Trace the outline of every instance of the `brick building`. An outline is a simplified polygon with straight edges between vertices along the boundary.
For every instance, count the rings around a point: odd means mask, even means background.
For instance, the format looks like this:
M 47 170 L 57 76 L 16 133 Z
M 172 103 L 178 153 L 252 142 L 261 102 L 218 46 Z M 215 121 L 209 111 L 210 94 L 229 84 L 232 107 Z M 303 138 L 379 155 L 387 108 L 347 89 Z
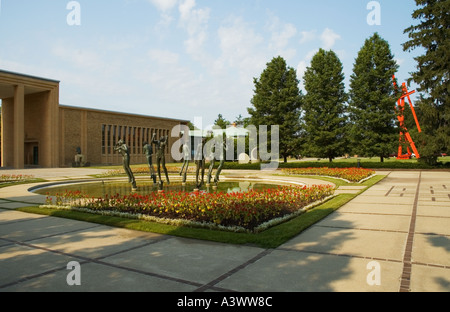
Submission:
M 132 164 L 146 163 L 142 148 L 145 141 L 150 141 L 153 133 L 159 138 L 164 135 L 169 137 L 166 153 L 166 158 L 168 162 L 172 161 L 170 150 L 172 145 L 179 138 L 171 138 L 170 133 L 173 127 L 177 125 L 186 125 L 189 121 L 84 108 L 78 107 L 64 106 L 59 104 L 59 81 L 4 71 L 0 70 L 0 98 L 2 102 L 1 145 L 1 166 L 20 169 L 29 166 L 36 166 L 48 168 L 72 166 L 78 149 L 80 149 L 85 161 L 97 165 L 120 164 L 123 158 L 112 149 L 121 137 L 130 148 Z

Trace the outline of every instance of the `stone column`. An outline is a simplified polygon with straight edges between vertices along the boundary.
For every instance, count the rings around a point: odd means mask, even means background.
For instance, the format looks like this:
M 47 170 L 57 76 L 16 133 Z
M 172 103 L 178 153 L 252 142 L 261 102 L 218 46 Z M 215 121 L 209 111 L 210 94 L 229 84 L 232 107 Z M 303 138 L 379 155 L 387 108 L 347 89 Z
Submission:
M 14 87 L 14 123 L 13 127 L 14 131 L 13 145 L 14 157 L 14 169 L 24 169 L 24 141 L 25 137 L 24 132 L 24 102 L 25 90 L 24 85 L 18 85 Z

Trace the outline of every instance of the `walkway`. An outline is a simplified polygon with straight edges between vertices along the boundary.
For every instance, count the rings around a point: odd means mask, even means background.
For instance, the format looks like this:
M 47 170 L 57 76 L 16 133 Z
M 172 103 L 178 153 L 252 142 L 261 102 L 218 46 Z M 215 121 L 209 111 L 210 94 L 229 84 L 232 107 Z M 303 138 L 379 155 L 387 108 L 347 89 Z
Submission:
M 427 172 L 393 171 L 387 178 L 304 232 L 276 249 L 265 249 L 249 246 L 237 246 L 120 229 L 89 223 L 23 213 L 11 209 L 24 204 L 8 201 L 12 198 L 32 200 L 29 194 L 17 194 L 12 188 L 0 190 L 0 242 L 0 292 L 27 291 L 132 291 L 158 292 L 227 291 L 272 292 L 320 291 L 333 292 L 356 291 L 370 292 L 429 291 L 450 292 L 450 172 Z M 81 286 L 68 286 L 67 279 L 75 270 L 66 266 L 73 260 L 80 264 Z

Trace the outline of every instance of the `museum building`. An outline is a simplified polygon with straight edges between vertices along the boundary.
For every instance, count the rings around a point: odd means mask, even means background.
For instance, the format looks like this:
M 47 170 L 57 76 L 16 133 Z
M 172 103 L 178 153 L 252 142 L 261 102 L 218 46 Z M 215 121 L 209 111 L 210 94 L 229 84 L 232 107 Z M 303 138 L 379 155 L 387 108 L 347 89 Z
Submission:
M 166 149 L 166 161 L 172 162 L 171 147 L 179 138 L 171 138 L 171 129 L 177 125 L 187 125 L 189 121 L 116 112 L 85 108 L 59 105 L 59 81 L 0 70 L 1 128 L 1 167 L 20 169 L 32 166 L 47 168 L 66 167 L 73 166 L 77 156 L 82 155 L 82 162 L 94 165 L 117 165 L 122 163 L 122 156 L 113 150 L 120 138 L 129 146 L 132 164 L 143 164 L 147 162 L 143 150 L 143 142 L 150 142 L 154 132 L 158 140 L 161 136 L 168 136 L 169 142 Z

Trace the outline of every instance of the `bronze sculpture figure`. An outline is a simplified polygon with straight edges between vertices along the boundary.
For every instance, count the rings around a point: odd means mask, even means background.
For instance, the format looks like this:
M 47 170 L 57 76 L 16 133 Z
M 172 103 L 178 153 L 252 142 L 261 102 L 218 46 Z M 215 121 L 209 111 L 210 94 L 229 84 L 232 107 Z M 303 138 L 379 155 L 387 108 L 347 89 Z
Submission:
M 146 155 L 147 161 L 148 167 L 149 165 L 151 179 L 154 181 L 152 182 L 156 184 L 156 175 L 153 166 L 152 161 L 153 153 L 153 149 L 152 144 L 147 143 L 149 142 L 144 142 L 143 150 L 145 155 Z
M 152 143 L 155 144 L 156 148 L 156 152 L 157 170 L 159 179 L 160 187 L 164 184 L 163 183 L 161 176 L 161 166 L 162 166 L 166 177 L 167 183 L 170 184 L 170 182 L 167 169 L 165 163 L 165 150 L 167 143 L 168 137 L 166 136 L 161 137 L 159 140 L 156 140 L 156 134 L 153 134 Z
M 114 148 L 114 150 L 119 152 L 122 155 L 123 159 L 123 167 L 128 177 L 129 183 L 133 184 L 132 185 L 133 190 L 137 190 L 136 181 L 132 171 L 130 167 L 130 156 L 128 147 L 124 142 L 124 141 L 120 139 Z

